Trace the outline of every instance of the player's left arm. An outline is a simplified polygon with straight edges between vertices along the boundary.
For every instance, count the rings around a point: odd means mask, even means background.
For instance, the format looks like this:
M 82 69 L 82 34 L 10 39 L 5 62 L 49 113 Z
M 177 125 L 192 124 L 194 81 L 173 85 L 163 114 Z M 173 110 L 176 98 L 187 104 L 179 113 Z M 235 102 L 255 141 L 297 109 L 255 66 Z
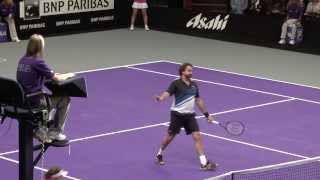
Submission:
M 199 109 L 204 115 L 210 123 L 215 120 L 213 118 L 210 114 L 209 114 L 207 110 L 204 102 L 200 97 L 196 97 L 195 101 L 197 106 L 198 106 Z
M 203 100 L 200 96 L 199 94 L 199 90 L 197 86 L 196 86 L 197 88 L 195 98 L 195 102 L 200 111 L 202 112 L 207 119 L 209 123 L 213 123 L 211 122 L 215 120 L 214 119 L 208 112 L 205 104 Z
M 204 101 L 199 97 L 196 97 L 195 101 L 197 106 L 198 106 L 199 110 L 204 114 L 207 112 L 208 112 L 205 105 Z

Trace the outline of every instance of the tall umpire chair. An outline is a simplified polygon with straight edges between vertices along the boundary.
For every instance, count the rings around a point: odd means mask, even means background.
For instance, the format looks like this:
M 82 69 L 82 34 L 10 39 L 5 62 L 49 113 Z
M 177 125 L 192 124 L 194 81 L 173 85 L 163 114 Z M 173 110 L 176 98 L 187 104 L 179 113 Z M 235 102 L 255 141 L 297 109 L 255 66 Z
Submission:
M 33 171 L 34 167 L 39 161 L 46 150 L 51 146 L 60 147 L 67 146 L 67 143 L 49 143 L 41 144 L 34 146 L 33 141 L 33 133 L 35 129 L 39 128 L 39 126 L 46 124 L 49 119 L 50 103 L 49 99 L 47 94 L 43 92 L 38 92 L 30 94 L 25 94 L 20 84 L 13 80 L 8 79 L 0 77 L 0 107 L 1 125 L 7 117 L 18 120 L 19 126 L 19 180 L 33 180 Z M 42 107 L 32 108 L 30 104 L 30 98 L 33 98 L 37 96 L 45 96 L 47 107 Z M 33 152 L 41 150 L 41 151 L 37 157 L 33 160 Z

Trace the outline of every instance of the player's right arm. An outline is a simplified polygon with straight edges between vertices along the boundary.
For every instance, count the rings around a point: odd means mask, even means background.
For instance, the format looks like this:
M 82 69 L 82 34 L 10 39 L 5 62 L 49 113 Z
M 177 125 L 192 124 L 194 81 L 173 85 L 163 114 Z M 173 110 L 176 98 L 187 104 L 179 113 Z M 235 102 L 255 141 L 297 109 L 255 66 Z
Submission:
M 159 101 L 163 101 L 165 100 L 174 94 L 175 94 L 176 90 L 176 85 L 175 81 L 171 83 L 167 90 L 160 95 L 155 97 L 156 100 Z
M 164 92 L 160 95 L 155 97 L 156 100 L 159 101 L 163 101 L 167 99 L 169 96 L 170 98 L 170 94 L 166 91 Z

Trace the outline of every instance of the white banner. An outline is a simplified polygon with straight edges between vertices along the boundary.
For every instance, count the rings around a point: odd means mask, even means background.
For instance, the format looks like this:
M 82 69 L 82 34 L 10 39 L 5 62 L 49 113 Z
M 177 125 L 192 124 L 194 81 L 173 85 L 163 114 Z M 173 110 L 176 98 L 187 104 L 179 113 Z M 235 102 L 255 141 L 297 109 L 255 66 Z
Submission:
M 191 19 L 187 22 L 186 27 L 189 28 L 195 29 L 195 28 L 199 29 L 208 30 L 217 30 L 221 31 L 225 30 L 226 27 L 229 21 L 229 19 L 230 15 L 225 15 L 223 18 L 220 14 L 213 18 L 211 17 L 206 17 L 201 13 Z
M 21 2 L 20 3 L 20 17 L 26 19 L 38 19 L 43 16 L 59 15 L 66 14 L 77 13 L 97 11 L 110 10 L 114 9 L 114 0 L 25 0 Z

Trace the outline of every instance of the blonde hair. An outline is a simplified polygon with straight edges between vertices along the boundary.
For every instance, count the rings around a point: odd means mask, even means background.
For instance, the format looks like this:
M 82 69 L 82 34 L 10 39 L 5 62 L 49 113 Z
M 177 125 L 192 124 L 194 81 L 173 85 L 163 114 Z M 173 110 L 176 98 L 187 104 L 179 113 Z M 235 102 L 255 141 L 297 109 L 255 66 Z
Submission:
M 3 4 L 7 6 L 13 6 L 14 5 L 14 1 L 12 0 L 3 0 Z
M 38 56 L 43 57 L 43 55 L 45 43 L 43 36 L 38 34 L 35 34 L 31 36 L 28 43 L 26 52 L 26 56 Z

